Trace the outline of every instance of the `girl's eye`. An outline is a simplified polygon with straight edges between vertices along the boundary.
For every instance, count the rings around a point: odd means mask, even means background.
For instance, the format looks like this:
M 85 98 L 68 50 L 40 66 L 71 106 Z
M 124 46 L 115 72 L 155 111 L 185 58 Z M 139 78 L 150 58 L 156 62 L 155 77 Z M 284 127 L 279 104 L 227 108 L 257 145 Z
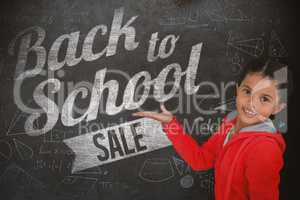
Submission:
M 244 93 L 248 95 L 252 93 L 251 92 L 250 90 L 245 88 L 245 89 L 242 90 Z
M 260 98 L 261 102 L 269 102 L 270 101 L 269 98 L 266 97 L 264 96 Z

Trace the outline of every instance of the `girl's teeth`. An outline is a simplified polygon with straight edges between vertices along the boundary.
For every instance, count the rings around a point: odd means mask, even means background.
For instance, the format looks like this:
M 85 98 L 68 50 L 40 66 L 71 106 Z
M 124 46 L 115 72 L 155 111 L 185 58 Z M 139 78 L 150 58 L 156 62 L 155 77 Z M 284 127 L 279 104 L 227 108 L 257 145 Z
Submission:
M 252 116 L 256 115 L 256 112 L 250 111 L 252 110 L 245 109 L 244 110 L 248 115 L 252 115 Z

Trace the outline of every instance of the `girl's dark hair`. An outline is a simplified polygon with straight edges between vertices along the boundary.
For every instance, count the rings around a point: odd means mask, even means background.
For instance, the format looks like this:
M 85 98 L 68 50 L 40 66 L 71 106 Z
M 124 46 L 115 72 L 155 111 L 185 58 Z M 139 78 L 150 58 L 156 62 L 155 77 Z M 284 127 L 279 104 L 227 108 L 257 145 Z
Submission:
M 253 73 L 259 73 L 263 75 L 263 76 L 271 79 L 276 80 L 280 83 L 277 85 L 278 89 L 288 89 L 286 90 L 285 91 L 285 95 L 289 95 L 291 93 L 292 89 L 292 79 L 291 75 L 288 70 L 288 66 L 285 64 L 281 63 L 276 60 L 264 58 L 255 58 L 257 59 L 250 60 L 242 69 L 240 76 L 238 80 L 238 85 L 240 85 L 247 75 Z

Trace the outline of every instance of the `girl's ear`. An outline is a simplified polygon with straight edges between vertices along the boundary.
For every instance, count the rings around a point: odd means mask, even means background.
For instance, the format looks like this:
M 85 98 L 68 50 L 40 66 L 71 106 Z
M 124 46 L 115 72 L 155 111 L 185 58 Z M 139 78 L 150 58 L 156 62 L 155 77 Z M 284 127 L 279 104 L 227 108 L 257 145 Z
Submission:
M 274 110 L 272 114 L 274 115 L 278 113 L 283 110 L 286 106 L 286 103 L 280 103 L 276 105 Z

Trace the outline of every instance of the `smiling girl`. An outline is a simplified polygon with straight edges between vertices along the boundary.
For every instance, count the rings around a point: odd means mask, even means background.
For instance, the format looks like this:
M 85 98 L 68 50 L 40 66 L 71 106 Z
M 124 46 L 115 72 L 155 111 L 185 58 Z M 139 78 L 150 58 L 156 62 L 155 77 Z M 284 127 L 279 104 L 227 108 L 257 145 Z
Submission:
M 211 168 L 215 168 L 215 196 L 216 200 L 274 200 L 279 199 L 279 192 L 280 172 L 283 166 L 283 154 L 285 150 L 285 143 L 281 134 L 277 131 L 270 118 L 284 109 L 286 105 L 281 97 L 282 81 L 283 76 L 277 75 L 285 66 L 276 62 L 257 59 L 245 66 L 237 85 L 236 92 L 236 110 L 230 113 L 224 118 L 219 130 L 210 137 L 203 145 L 199 145 L 184 129 L 175 116 L 161 104 L 162 113 L 145 111 L 133 113 L 134 116 L 148 117 L 162 122 L 163 129 L 172 143 L 175 150 L 194 170 L 206 170 Z

